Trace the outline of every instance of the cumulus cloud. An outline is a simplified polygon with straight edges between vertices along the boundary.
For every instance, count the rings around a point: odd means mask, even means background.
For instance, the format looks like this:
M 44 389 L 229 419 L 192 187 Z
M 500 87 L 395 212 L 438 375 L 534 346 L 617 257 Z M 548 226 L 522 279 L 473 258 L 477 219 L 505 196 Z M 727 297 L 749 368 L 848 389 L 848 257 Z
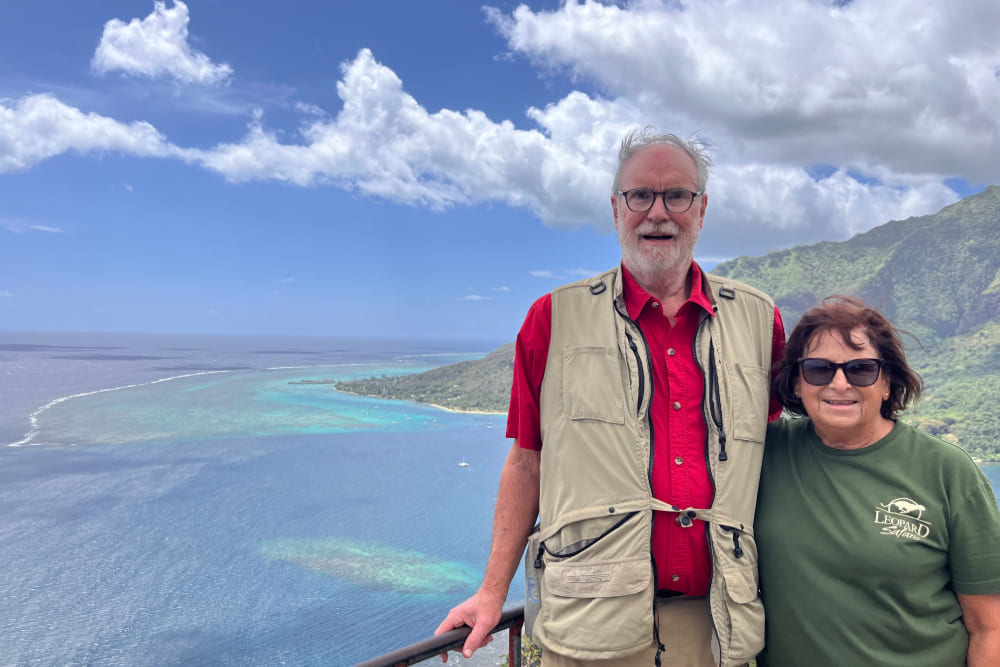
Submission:
M 603 107 L 596 110 L 607 118 L 595 118 L 586 135 L 565 136 L 555 131 L 519 130 L 510 121 L 495 122 L 477 110 L 429 112 L 405 91 L 397 74 L 377 61 L 371 51 L 363 48 L 354 60 L 343 64 L 337 90 L 344 107 L 334 119 L 309 121 L 300 129 L 301 144 L 282 143 L 277 134 L 266 129 L 261 118 L 255 118 L 240 143 L 219 145 L 198 154 L 199 162 L 235 182 L 259 179 L 279 179 L 299 185 L 334 183 L 370 195 L 435 209 L 486 202 L 498 202 L 529 209 L 549 224 L 605 226 L 605 214 L 595 218 L 596 208 L 607 209 L 608 172 L 613 165 L 607 148 L 621 132 L 622 122 L 610 118 Z M 578 95 L 565 104 L 587 107 L 587 97 Z M 600 154 L 590 151 L 602 143 Z
M 699 257 L 723 258 L 824 238 L 842 239 L 886 221 L 933 212 L 959 198 L 944 182 L 951 176 L 973 183 L 1000 182 L 1000 76 L 1000 50 L 990 28 L 1000 23 L 1000 5 L 991 0 L 969 0 L 960 13 L 944 0 L 835 3 L 783 0 L 747 6 L 722 0 L 684 1 L 637 0 L 628 4 L 572 0 L 549 12 L 521 6 L 509 14 L 489 8 L 486 17 L 508 42 L 510 57 L 529 59 L 541 72 L 567 73 L 591 93 L 575 91 L 547 105 L 526 110 L 526 127 L 492 119 L 476 109 L 429 111 L 405 90 L 404 82 L 366 48 L 342 65 L 337 90 L 342 106 L 335 115 L 303 102 L 294 106 L 303 120 L 296 133 L 270 129 L 265 111 L 255 112 L 242 139 L 205 148 L 178 148 L 147 123 L 124 123 L 73 108 L 46 94 L 0 101 L 0 173 L 22 170 L 61 152 L 118 151 L 135 155 L 181 159 L 220 174 L 230 182 L 273 180 L 300 186 L 331 186 L 430 210 L 492 203 L 528 210 L 546 225 L 612 231 L 609 200 L 616 145 L 625 129 L 648 124 L 706 141 L 715 160 Z M 95 57 L 95 69 L 173 77 L 182 81 L 220 82 L 231 72 L 187 45 L 188 6 L 176 1 L 170 10 L 161 2 L 143 21 L 109 21 Z M 129 60 L 102 55 L 121 52 L 134 56 Z M 579 268 L 562 276 L 592 275 Z M 556 273 L 540 271 L 532 275 L 555 279 Z
M 882 3 L 853 2 L 834 7 L 827 3 L 778 0 L 762 5 L 710 0 L 695 2 L 637 1 L 627 8 L 596 2 L 571 0 L 557 10 L 536 12 L 522 5 L 509 16 L 492 9 L 487 14 L 515 50 L 545 68 L 564 69 L 595 84 L 613 98 L 634 99 L 659 125 L 702 130 L 731 153 L 747 159 L 862 165 L 870 161 L 906 173 L 961 173 L 972 181 L 997 181 L 999 167 L 992 156 L 1000 152 L 1000 119 L 994 111 L 1000 104 L 1000 44 L 995 37 L 995 26 L 1000 24 L 1000 5 L 992 0 L 969 0 L 959 12 L 946 0 L 898 0 Z
M 94 113 L 86 113 L 65 104 L 48 94 L 37 94 L 9 102 L 0 99 L 0 173 L 16 172 L 29 168 L 46 159 L 70 151 L 82 153 L 115 151 L 139 156 L 154 157 L 182 157 L 183 151 L 172 145 L 151 125 L 145 122 L 121 123 L 113 119 Z
M 488 300 L 491 298 L 489 297 L 477 294 L 469 294 L 464 296 L 459 300 L 474 301 L 481 301 Z
M 209 85 L 223 83 L 231 76 L 233 70 L 229 65 L 213 63 L 204 53 L 192 50 L 188 42 L 189 13 L 187 5 L 179 0 L 175 0 L 171 9 L 167 8 L 164 2 L 155 2 L 153 12 L 143 19 L 134 18 L 127 24 L 118 19 L 108 20 L 91 63 L 93 71 L 102 74 L 117 71 L 130 75 L 152 78 L 169 77 L 179 82 Z

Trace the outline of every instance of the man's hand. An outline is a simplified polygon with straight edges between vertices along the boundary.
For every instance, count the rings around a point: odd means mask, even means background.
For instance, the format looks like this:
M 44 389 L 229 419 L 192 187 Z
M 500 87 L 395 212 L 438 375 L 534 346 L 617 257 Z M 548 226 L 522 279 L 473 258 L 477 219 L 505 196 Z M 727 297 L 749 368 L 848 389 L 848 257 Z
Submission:
M 435 636 L 463 626 L 468 626 L 473 629 L 468 636 L 462 650 L 464 658 L 470 658 L 476 650 L 485 646 L 492 640 L 492 636 L 488 634 L 500 621 L 502 614 L 503 599 L 481 589 L 476 594 L 452 609 L 448 615 L 435 632 Z M 443 653 L 441 662 L 447 662 L 447 654 Z
M 473 628 L 463 647 L 463 654 L 467 659 L 493 639 L 488 634 L 500 621 L 503 606 L 510 583 L 517 569 L 538 512 L 540 451 L 523 449 L 514 441 L 502 471 L 494 517 L 492 546 L 482 584 L 477 594 L 452 609 L 434 634 L 438 635 L 466 625 Z M 442 655 L 442 662 L 447 662 L 447 653 Z

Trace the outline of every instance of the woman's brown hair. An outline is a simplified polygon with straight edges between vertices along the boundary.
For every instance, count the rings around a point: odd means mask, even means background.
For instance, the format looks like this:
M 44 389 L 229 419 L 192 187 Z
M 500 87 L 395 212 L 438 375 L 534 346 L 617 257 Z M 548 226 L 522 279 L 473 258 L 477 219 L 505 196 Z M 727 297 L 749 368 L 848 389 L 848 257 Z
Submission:
M 877 310 L 857 299 L 840 295 L 826 297 L 819 305 L 808 310 L 795 326 L 788 339 L 771 390 L 789 412 L 800 415 L 807 414 L 802 401 L 795 393 L 795 385 L 799 375 L 798 359 L 804 357 L 809 344 L 817 333 L 828 331 L 836 332 L 848 346 L 856 350 L 863 347 L 851 338 L 852 331 L 862 329 L 883 362 L 881 372 L 886 374 L 889 384 L 889 397 L 881 404 L 881 416 L 892 421 L 921 395 L 923 383 L 920 377 L 907 363 L 900 334 L 905 332 L 898 330 Z

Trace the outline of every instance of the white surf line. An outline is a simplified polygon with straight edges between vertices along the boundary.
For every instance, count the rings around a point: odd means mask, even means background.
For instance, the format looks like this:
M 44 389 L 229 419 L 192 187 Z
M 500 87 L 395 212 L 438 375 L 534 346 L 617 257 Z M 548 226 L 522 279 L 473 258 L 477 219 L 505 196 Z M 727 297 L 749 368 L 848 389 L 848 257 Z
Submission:
M 376 362 L 354 362 L 350 363 L 330 364 L 287 366 L 267 367 L 263 369 L 268 371 L 277 370 L 293 370 L 316 369 L 330 368 L 332 369 L 348 367 L 379 366 L 380 364 Z
M 9 447 L 20 447 L 30 443 L 39 433 L 38 421 L 41 414 L 56 405 L 72 399 L 137 387 L 146 386 L 169 381 L 186 378 L 219 373 L 228 373 L 234 371 L 222 370 L 213 370 L 186 374 L 153 380 L 148 382 L 132 384 L 80 393 L 55 399 L 38 408 L 29 415 L 30 429 L 21 440 L 5 445 Z

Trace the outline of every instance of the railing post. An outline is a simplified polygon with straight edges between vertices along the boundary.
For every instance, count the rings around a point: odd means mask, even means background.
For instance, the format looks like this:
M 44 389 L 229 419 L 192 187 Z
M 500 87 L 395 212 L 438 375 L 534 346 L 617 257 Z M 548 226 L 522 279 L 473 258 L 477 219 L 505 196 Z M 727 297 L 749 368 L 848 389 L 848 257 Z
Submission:
M 523 624 L 523 617 L 511 625 L 508 631 L 508 667 L 520 667 L 523 661 L 522 650 L 522 636 L 521 632 Z

